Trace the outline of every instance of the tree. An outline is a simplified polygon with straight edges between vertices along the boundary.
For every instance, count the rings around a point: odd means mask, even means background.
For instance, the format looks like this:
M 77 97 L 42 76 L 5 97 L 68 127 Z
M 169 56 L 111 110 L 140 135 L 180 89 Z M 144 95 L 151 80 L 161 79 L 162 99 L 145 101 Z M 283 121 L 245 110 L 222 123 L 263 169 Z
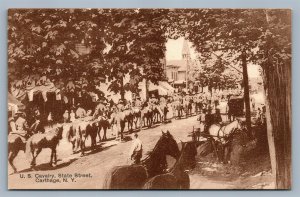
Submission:
M 221 51 L 226 53 L 233 58 L 232 60 L 233 64 L 239 64 L 243 67 L 244 73 L 244 78 L 245 94 L 249 93 L 247 77 L 245 72 L 249 63 L 254 63 L 261 65 L 264 73 L 264 84 L 266 92 L 267 108 L 267 116 L 268 138 L 271 157 L 272 163 L 272 170 L 276 178 L 276 187 L 279 189 L 288 189 L 291 185 L 290 181 L 291 157 L 291 99 L 290 95 L 291 85 L 291 31 L 290 10 L 261 10 L 249 9 L 245 10 L 237 9 L 224 9 L 220 10 L 214 9 L 204 9 L 198 10 L 186 9 L 181 11 L 176 10 L 172 13 L 172 17 L 173 26 L 169 28 L 178 35 L 179 34 L 183 35 L 193 43 L 197 51 L 202 55 L 207 53 L 207 57 L 214 53 Z M 250 129 L 250 117 L 249 96 L 245 95 L 247 124 Z
M 70 76 L 76 79 L 80 78 L 84 71 L 89 71 L 89 65 L 97 60 L 103 60 L 102 51 L 105 46 L 101 38 L 103 33 L 103 28 L 106 24 L 104 20 L 100 23 L 94 23 L 99 20 L 92 16 L 102 10 L 70 9 L 15 9 L 9 10 L 8 17 L 9 21 L 8 34 L 8 40 L 9 68 L 14 70 L 13 75 L 20 79 L 26 75 L 35 74 L 40 74 L 47 71 L 50 77 L 67 80 Z M 92 49 L 90 53 L 80 55 L 77 49 L 77 45 L 82 43 L 88 49 Z M 58 69 L 62 70 L 60 76 L 56 76 L 55 71 Z M 88 79 L 92 81 L 93 77 Z M 101 18 L 105 18 L 104 14 Z
M 112 10 L 112 25 L 108 31 L 107 41 L 111 48 L 106 57 L 108 62 L 110 62 L 110 72 L 108 73 L 109 77 L 112 82 L 110 88 L 116 92 L 120 91 L 123 99 L 124 97 L 124 91 L 125 89 L 133 91 L 137 90 L 138 83 L 144 79 L 145 79 L 154 83 L 164 79 L 162 63 L 161 61 L 164 57 L 166 39 L 160 23 L 163 13 L 167 10 L 152 10 L 142 9 L 128 10 L 124 9 L 122 10 Z M 123 80 L 126 75 L 130 75 L 130 83 L 126 85 Z

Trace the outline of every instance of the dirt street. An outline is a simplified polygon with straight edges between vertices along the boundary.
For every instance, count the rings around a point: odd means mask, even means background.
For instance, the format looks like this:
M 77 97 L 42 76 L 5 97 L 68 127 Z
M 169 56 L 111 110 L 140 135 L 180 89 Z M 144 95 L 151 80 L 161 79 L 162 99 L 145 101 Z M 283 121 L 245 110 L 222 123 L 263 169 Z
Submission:
M 111 167 L 118 165 L 123 165 L 128 163 L 129 150 L 131 145 L 131 140 L 121 143 L 114 140 L 99 144 L 97 151 L 92 152 L 87 152 L 86 156 L 80 157 L 80 153 L 72 154 L 71 145 L 65 138 L 60 141 L 57 151 L 59 161 L 57 167 L 50 167 L 48 163 L 50 159 L 50 150 L 44 149 L 37 159 L 37 167 L 33 172 L 29 168 L 29 162 L 23 152 L 20 152 L 14 162 L 19 172 L 16 174 L 11 174 L 12 170 L 10 166 L 8 167 L 9 179 L 8 186 L 11 190 L 15 188 L 22 189 L 101 189 L 103 184 L 105 174 Z M 191 137 L 188 137 L 188 133 L 192 131 L 193 126 L 197 124 L 197 117 L 194 116 L 187 119 L 175 120 L 170 123 L 143 130 L 139 132 L 139 136 L 143 143 L 143 156 L 152 149 L 161 135 L 161 132 L 169 130 L 176 140 L 178 142 L 191 140 Z M 199 174 L 190 174 L 191 184 L 191 189 L 224 189 L 237 188 L 235 187 L 241 183 L 238 181 L 219 180 L 218 178 L 210 179 Z M 86 144 L 90 145 L 89 139 Z M 52 178 L 51 182 L 48 181 Z

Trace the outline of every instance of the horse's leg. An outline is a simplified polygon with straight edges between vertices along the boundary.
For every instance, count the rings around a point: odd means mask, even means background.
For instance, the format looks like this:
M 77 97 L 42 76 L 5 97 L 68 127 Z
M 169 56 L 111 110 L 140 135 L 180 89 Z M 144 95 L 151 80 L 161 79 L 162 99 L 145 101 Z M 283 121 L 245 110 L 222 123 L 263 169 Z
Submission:
M 103 129 L 104 133 L 103 136 L 103 140 L 107 140 L 106 134 L 108 127 L 109 126 L 104 126 Z
M 123 140 L 123 134 L 125 127 L 125 121 L 121 121 L 120 123 L 121 129 L 121 140 Z
M 35 158 L 36 158 L 35 155 L 35 150 L 32 146 L 31 149 L 32 160 L 30 164 L 31 166 L 32 167 L 36 165 Z
M 33 158 L 33 166 L 37 165 L 36 164 L 36 159 L 38 155 L 39 155 L 42 150 L 42 148 L 38 148 L 35 153 L 35 156 Z
M 71 141 L 72 147 L 73 154 L 75 151 L 75 145 L 76 141 L 74 140 L 75 141 Z
M 57 155 L 56 146 L 54 149 L 54 163 L 56 166 L 57 162 Z
M 84 156 L 85 152 L 84 153 L 85 149 L 85 137 L 83 140 L 81 137 L 80 141 L 81 155 L 82 156 Z
M 18 172 L 17 171 L 17 170 L 13 163 L 14 158 L 16 157 L 19 151 L 15 152 L 16 151 L 10 151 L 8 159 L 9 163 L 13 169 L 14 173 Z
M 54 154 L 54 149 L 52 147 L 51 152 L 51 153 L 49 165 L 52 167 L 53 160 Z
M 99 125 L 97 133 L 98 134 L 99 142 L 101 142 L 101 133 L 100 135 L 102 127 L 102 122 L 99 122 Z

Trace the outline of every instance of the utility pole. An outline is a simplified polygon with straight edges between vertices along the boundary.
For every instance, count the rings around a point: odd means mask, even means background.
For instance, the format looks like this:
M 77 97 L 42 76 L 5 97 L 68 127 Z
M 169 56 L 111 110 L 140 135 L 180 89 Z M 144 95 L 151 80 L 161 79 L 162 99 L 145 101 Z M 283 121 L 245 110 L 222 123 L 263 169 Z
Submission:
M 245 104 L 246 120 L 246 124 L 248 132 L 251 133 L 251 134 L 253 138 L 253 134 L 251 130 L 251 117 L 250 104 L 249 87 L 248 73 L 247 69 L 247 65 L 246 54 L 245 49 L 242 53 L 241 59 L 242 59 L 243 76 L 244 90 L 244 100 Z
M 188 91 L 189 87 L 189 83 L 188 85 L 189 79 L 189 75 L 188 77 L 189 73 L 189 59 L 187 56 L 186 61 L 186 90 Z

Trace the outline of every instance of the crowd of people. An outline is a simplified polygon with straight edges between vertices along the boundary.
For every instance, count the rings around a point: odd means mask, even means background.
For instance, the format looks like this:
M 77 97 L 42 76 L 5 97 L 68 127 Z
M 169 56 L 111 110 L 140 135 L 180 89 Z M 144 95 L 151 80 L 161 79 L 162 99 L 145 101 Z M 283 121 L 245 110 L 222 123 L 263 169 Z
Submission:
M 147 100 L 143 100 L 140 96 L 136 96 L 131 100 L 121 99 L 116 103 L 111 95 L 100 95 L 97 101 L 93 102 L 91 97 L 84 88 L 79 95 L 71 94 L 67 97 L 68 103 L 63 100 L 48 110 L 41 110 L 45 105 L 36 106 L 31 103 L 30 102 L 25 111 L 19 111 L 12 116 L 12 113 L 9 114 L 9 132 L 14 133 L 18 133 L 22 135 L 26 135 L 45 131 L 44 127 L 47 126 L 51 127 L 54 123 L 61 122 L 73 122 L 77 119 L 81 119 L 85 117 L 90 116 L 97 118 L 100 116 L 111 120 L 113 114 L 117 114 L 126 110 L 130 110 L 138 112 L 143 109 L 156 110 L 158 115 L 160 115 L 160 121 L 156 117 L 156 121 L 164 122 L 174 118 L 180 118 L 187 117 L 201 113 L 203 116 L 198 119 L 201 121 L 205 121 L 208 125 L 214 123 L 218 123 L 226 121 L 230 121 L 232 116 L 229 104 L 230 97 L 232 97 L 232 92 L 217 94 L 203 93 L 193 94 L 177 93 L 171 96 L 152 96 Z M 264 120 L 261 116 L 265 113 L 265 108 L 258 108 L 257 119 Z M 120 124 L 117 128 L 118 133 L 120 130 Z M 121 121 L 116 121 L 117 125 Z M 224 119 L 227 115 L 229 117 L 224 120 Z M 143 120 L 140 120 L 141 125 Z

